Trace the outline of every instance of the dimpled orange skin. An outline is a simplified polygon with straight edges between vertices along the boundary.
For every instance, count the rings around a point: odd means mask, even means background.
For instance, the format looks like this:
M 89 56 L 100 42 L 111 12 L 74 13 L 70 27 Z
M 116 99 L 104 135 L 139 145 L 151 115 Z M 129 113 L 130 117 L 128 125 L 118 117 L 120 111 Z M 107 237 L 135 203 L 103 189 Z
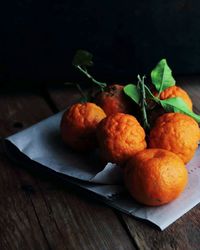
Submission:
M 95 103 L 103 109 L 107 116 L 108 115 L 109 115 L 117 113 L 129 113 L 132 111 L 133 107 L 132 103 L 127 96 L 124 95 L 123 88 L 124 86 L 118 84 L 114 84 L 109 86 L 103 91 L 98 93 L 95 99 Z
M 167 88 L 163 91 L 162 91 L 160 95 L 160 99 L 163 100 L 175 97 L 181 97 L 192 111 L 192 106 L 193 106 L 192 102 L 189 96 L 186 91 L 181 88 L 177 86 L 172 86 L 168 88 Z
M 97 134 L 99 144 L 100 148 L 100 152 L 102 159 L 106 162 L 112 162 L 122 166 L 129 157 L 133 155 L 133 154 L 146 148 L 145 134 L 144 130 L 139 123 L 135 117 L 127 114 L 122 113 L 118 113 L 106 117 L 106 118 L 101 121 L 98 127 Z
M 78 103 L 71 106 L 69 110 L 64 113 L 61 122 L 61 135 L 64 142 L 69 146 L 74 149 L 78 151 L 86 151 L 92 149 L 96 146 L 97 142 L 96 137 L 96 130 L 97 126 L 102 119 L 106 117 L 106 115 L 102 109 L 95 104 L 87 102 L 88 103 Z
M 184 189 L 188 181 L 188 175 L 187 170 L 182 160 L 175 154 L 169 151 L 161 149 L 146 149 L 141 151 L 136 154 L 130 159 L 125 167 L 124 172 L 124 180 L 125 184 L 131 195 L 134 199 L 143 204 L 151 206 L 159 206 L 167 203 L 177 198 Z
M 162 148 L 173 152 L 177 154 L 185 163 L 189 162 L 192 158 L 198 146 L 200 136 L 200 132 L 199 127 L 196 121 L 190 117 L 184 114 L 176 113 L 165 113 L 156 120 L 154 127 L 150 130 L 149 145 L 150 148 Z

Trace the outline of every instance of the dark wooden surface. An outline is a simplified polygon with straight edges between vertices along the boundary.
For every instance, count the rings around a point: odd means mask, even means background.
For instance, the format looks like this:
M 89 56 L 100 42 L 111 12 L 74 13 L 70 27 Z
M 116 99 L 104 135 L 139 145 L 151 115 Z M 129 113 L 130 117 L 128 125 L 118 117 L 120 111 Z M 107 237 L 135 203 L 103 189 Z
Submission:
M 148 223 L 138 220 L 114 210 L 95 200 L 90 199 L 80 194 L 72 188 L 39 172 L 33 173 L 19 165 L 14 164 L 2 154 L 0 156 L 0 249 L 5 250 L 20 249 L 25 250 L 34 249 L 38 250 L 43 249 L 86 249 L 84 250 L 122 249 L 200 249 L 200 206 L 198 205 L 162 232 Z M 0 94 L 0 136 L 2 137 L 10 135 L 27 127 L 32 125 L 64 108 L 78 99 L 79 95 L 73 87 L 47 87 L 37 91 L 28 91 L 16 93 Z M 192 97 L 195 111 L 200 112 L 200 77 L 183 77 L 178 79 L 177 83 L 181 85 L 189 92 Z

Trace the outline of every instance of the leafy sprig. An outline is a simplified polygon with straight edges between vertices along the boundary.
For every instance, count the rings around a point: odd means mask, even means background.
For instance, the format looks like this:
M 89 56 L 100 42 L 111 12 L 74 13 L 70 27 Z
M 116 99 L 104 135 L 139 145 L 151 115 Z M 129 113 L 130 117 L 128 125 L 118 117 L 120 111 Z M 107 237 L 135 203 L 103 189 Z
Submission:
M 175 85 L 175 81 L 172 75 L 172 72 L 167 63 L 166 59 L 162 59 L 151 72 L 151 77 L 152 83 L 158 92 L 156 97 L 149 88 L 144 82 L 144 76 L 141 80 L 140 76 L 139 79 L 140 85 L 129 84 L 124 87 L 124 93 L 128 96 L 137 104 L 138 104 L 142 111 L 143 123 L 145 128 L 149 128 L 147 117 L 147 112 L 148 106 L 146 100 L 147 99 L 151 100 L 162 107 L 166 112 L 176 112 L 186 114 L 194 119 L 198 122 L 200 122 L 200 115 L 195 114 L 187 105 L 184 100 L 180 97 L 176 97 L 163 100 L 160 99 L 160 93 L 167 88 Z
M 92 66 L 93 64 L 93 60 L 92 62 L 93 56 L 90 52 L 83 50 L 78 50 L 75 55 L 73 59 L 72 64 L 81 72 L 94 83 L 100 87 L 101 91 L 103 91 L 107 86 L 107 84 L 102 82 L 97 81 L 93 76 L 89 74 L 87 68 Z
M 200 115 L 195 114 L 192 110 L 190 110 L 184 100 L 180 97 L 176 97 L 163 100 L 160 99 L 160 95 L 162 91 L 176 84 L 176 82 L 172 74 L 172 71 L 169 66 L 166 59 L 161 59 L 151 72 L 151 82 L 154 87 L 158 93 L 156 97 L 145 83 L 145 79 L 144 75 L 142 78 L 138 75 L 138 84 L 129 84 L 124 87 L 124 93 L 128 96 L 138 105 L 141 110 L 142 115 L 143 119 L 143 125 L 145 129 L 149 129 L 148 114 L 147 110 L 149 110 L 147 99 L 151 100 L 156 104 L 161 106 L 166 112 L 177 112 L 186 114 L 194 119 L 198 122 L 200 122 Z M 93 56 L 90 52 L 83 50 L 78 50 L 75 55 L 73 59 L 72 64 L 82 73 L 100 88 L 101 91 L 104 91 L 107 86 L 107 83 L 97 81 L 88 71 L 88 68 L 93 65 Z M 88 97 L 84 95 L 79 84 L 77 87 L 82 95 L 85 102 Z
M 143 120 L 143 127 L 148 130 L 150 127 L 148 120 L 147 113 L 147 108 L 146 95 L 145 86 L 144 79 L 145 81 L 145 76 L 141 77 L 142 76 L 138 75 L 138 83 L 137 85 L 131 84 L 129 84 L 124 87 L 124 91 L 126 95 L 130 97 L 133 101 L 139 105 L 142 114 Z

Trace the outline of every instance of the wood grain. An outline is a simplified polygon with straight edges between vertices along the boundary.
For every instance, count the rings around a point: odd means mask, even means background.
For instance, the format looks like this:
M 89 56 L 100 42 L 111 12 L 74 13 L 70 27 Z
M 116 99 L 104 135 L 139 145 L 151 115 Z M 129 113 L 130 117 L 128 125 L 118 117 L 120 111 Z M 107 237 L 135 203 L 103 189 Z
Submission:
M 39 173 L 34 174 L 27 170 L 10 162 L 10 161 L 1 154 L 0 163 L 0 195 L 1 199 L 0 208 L 0 250 L 25 249 L 100 249 L 135 249 L 129 237 L 115 214 L 112 210 L 99 203 L 91 201 L 77 194 L 67 187 Z M 38 93 L 24 93 L 14 95 L 4 95 L 0 97 L 0 106 L 1 136 L 7 136 L 33 124 L 53 114 L 43 98 L 40 97 Z
M 139 249 L 165 249 L 170 250 L 175 249 L 184 250 L 195 249 L 199 249 L 200 243 L 200 224 L 199 220 L 200 212 L 200 204 L 194 208 L 162 232 L 160 231 L 152 225 L 140 220 L 133 219 L 126 215 L 122 214 L 123 219 L 125 222 L 129 231 L 133 238 L 136 244 Z
M 1 200 L 0 209 L 1 213 L 0 220 L 0 249 L 49 249 L 49 244 L 43 231 L 35 210 L 35 205 L 25 190 L 25 184 L 31 186 L 29 182 L 34 182 L 34 179 L 27 173 L 21 169 L 14 168 L 7 158 L 2 155 L 0 165 L 0 190 Z M 1 136 L 7 136 L 40 120 L 51 113 L 44 101 L 36 95 L 28 95 L 24 96 L 23 94 L 18 96 L 12 95 L 4 95 L 0 99 L 0 106 Z M 24 174 L 30 181 L 26 183 L 22 182 L 19 177 L 20 174 Z M 34 191 L 32 195 L 36 195 Z M 38 109 L 35 107 L 41 107 Z

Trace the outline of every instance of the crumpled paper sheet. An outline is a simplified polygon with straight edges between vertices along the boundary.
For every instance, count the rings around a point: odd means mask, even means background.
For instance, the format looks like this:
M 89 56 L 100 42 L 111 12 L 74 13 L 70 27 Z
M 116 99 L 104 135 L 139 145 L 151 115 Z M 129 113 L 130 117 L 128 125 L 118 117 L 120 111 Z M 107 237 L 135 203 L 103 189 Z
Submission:
M 189 183 L 185 190 L 178 199 L 166 205 L 155 207 L 150 207 L 138 204 L 128 194 L 123 186 L 121 169 L 115 164 L 109 163 L 105 166 L 102 166 L 99 159 L 98 152 L 90 153 L 81 155 L 74 152 L 65 146 L 61 140 L 60 133 L 60 122 L 63 112 L 57 114 L 46 119 L 35 125 L 5 139 L 5 142 L 11 142 L 16 148 L 16 154 L 24 154 L 35 163 L 39 163 L 43 167 L 49 169 L 63 175 L 69 181 L 78 186 L 95 194 L 107 204 L 121 211 L 139 218 L 145 219 L 157 225 L 162 230 L 168 226 L 200 202 L 200 147 L 196 152 L 195 156 L 187 166 L 189 174 Z

